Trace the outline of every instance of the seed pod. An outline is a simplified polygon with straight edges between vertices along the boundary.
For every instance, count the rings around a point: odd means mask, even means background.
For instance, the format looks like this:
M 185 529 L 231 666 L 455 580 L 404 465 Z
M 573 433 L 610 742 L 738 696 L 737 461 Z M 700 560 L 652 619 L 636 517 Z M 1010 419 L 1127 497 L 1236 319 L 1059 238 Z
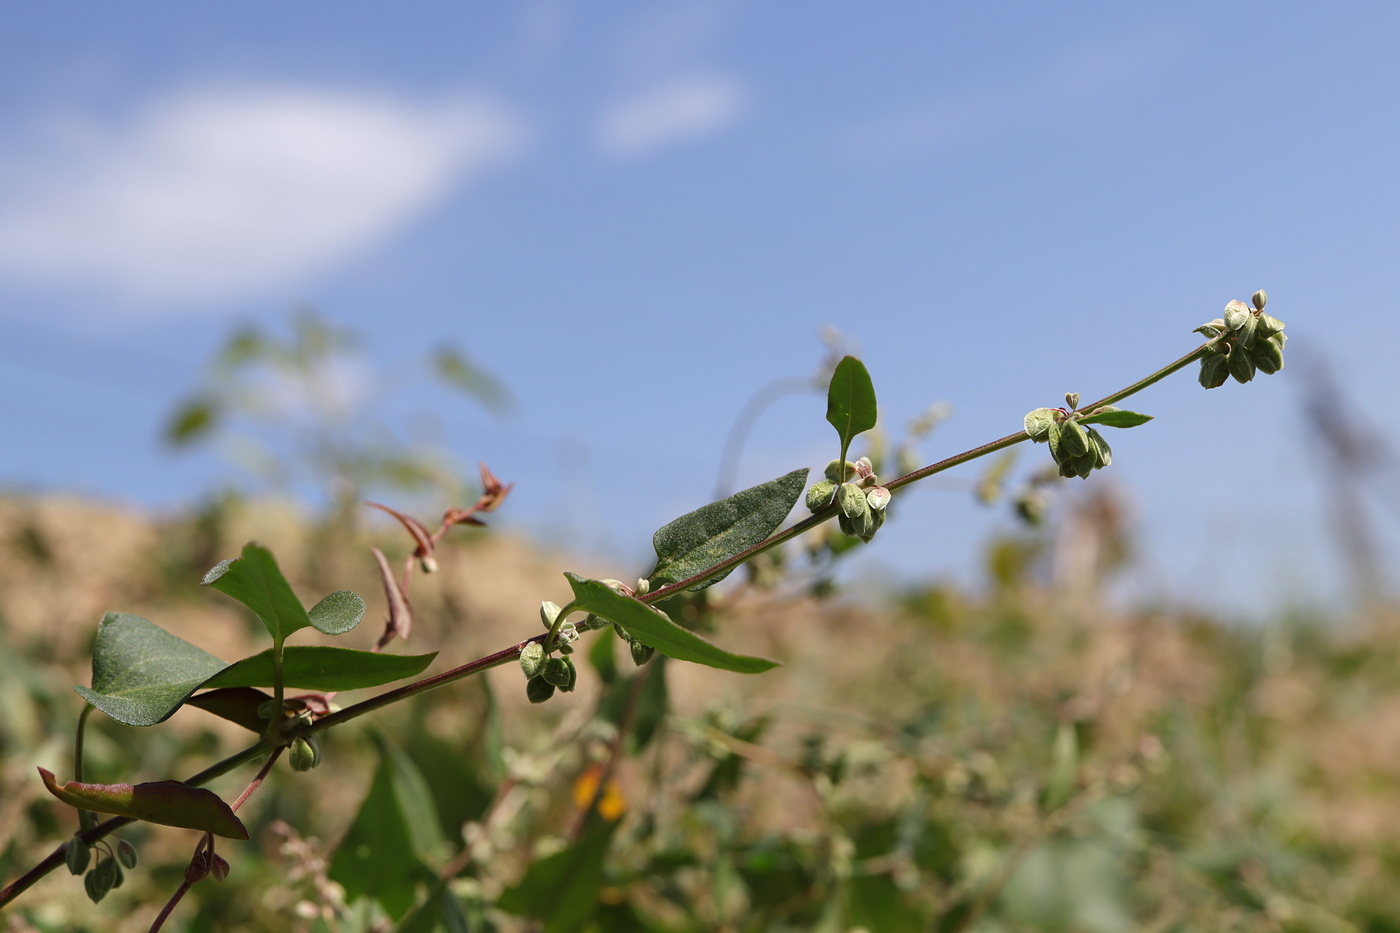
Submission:
M 547 630 L 551 630 L 556 619 L 561 611 L 561 607 L 552 601 L 542 601 L 540 608 L 540 616 L 543 626 Z
M 527 680 L 535 678 L 539 673 L 545 659 L 544 649 L 541 643 L 532 641 L 525 645 L 521 650 L 519 658 L 521 668 Z
M 319 742 L 316 736 L 298 736 L 291 744 L 288 750 L 288 761 L 293 770 L 299 772 L 305 772 L 313 769 L 320 764 L 320 755 Z
M 1257 369 L 1267 375 L 1271 375 L 1283 368 L 1284 362 L 1281 342 L 1277 342 L 1272 338 L 1257 341 L 1251 352 L 1251 357 Z M 1281 333 L 1273 336 L 1283 337 Z
M 1097 453 L 1091 450 L 1083 454 L 1074 458 L 1072 462 L 1074 473 L 1082 479 L 1087 479 L 1090 474 L 1095 468 L 1097 464 Z
M 1023 420 L 1023 428 L 1035 443 L 1047 441 L 1049 431 L 1055 423 L 1054 415 L 1056 410 L 1049 408 L 1038 408 L 1028 413 Z
M 867 534 L 859 535 L 864 542 L 869 543 L 882 526 L 886 519 L 887 513 L 884 509 L 879 510 L 872 510 Z
M 1079 457 L 1089 452 L 1090 446 L 1089 438 L 1085 427 L 1072 418 L 1062 423 L 1060 446 L 1063 452 L 1072 457 Z
M 1233 300 L 1225 306 L 1223 318 L 1226 330 L 1232 333 L 1238 331 L 1248 317 L 1252 316 L 1249 307 L 1237 300 Z
M 1063 447 L 1063 424 L 1056 422 L 1051 424 L 1046 436 L 1053 460 L 1058 464 L 1062 463 L 1068 456 Z
M 1229 370 L 1227 357 L 1223 355 L 1211 355 L 1202 359 L 1200 372 L 1198 380 L 1204 388 L 1211 389 L 1223 385 L 1229 375 Z
M 554 695 L 556 688 L 542 677 L 537 677 L 527 682 L 527 697 L 530 702 L 536 704 L 542 703 L 548 700 Z
M 1242 348 L 1236 347 L 1227 358 L 1227 363 L 1230 375 L 1238 382 L 1242 384 L 1251 381 L 1255 374 L 1255 365 L 1248 352 Z
M 1253 293 L 1251 301 L 1255 309 L 1262 312 L 1265 308 L 1268 296 L 1265 290 L 1261 289 Z
M 564 663 L 568 674 L 567 682 L 558 686 L 564 692 L 572 692 L 575 688 L 577 677 L 577 670 L 575 665 L 571 658 L 565 657 L 561 659 Z
M 552 657 L 545 661 L 540 671 L 540 677 L 555 687 L 566 687 L 570 679 L 567 660 L 559 657 Z
M 82 875 L 87 869 L 90 863 L 91 855 L 90 846 L 75 834 L 65 844 L 65 862 L 71 875 Z
M 212 860 L 211 867 L 211 873 L 217 882 L 222 882 L 227 879 L 230 869 L 229 863 L 222 856 L 215 854 Z
M 830 505 L 836 492 L 837 484 L 830 480 L 822 480 L 812 485 L 807 492 L 805 501 L 808 509 L 814 513 Z
M 135 869 L 139 862 L 138 852 L 133 844 L 125 839 L 117 839 L 116 855 L 121 865 L 128 869 Z
M 1110 446 L 1101 434 L 1094 427 L 1088 427 L 1088 432 L 1092 447 L 1092 452 L 1095 458 L 1095 468 L 1102 468 L 1110 465 L 1112 452 Z
M 86 894 L 93 903 L 99 903 L 111 889 L 111 884 L 105 873 L 93 869 L 84 878 L 84 886 Z

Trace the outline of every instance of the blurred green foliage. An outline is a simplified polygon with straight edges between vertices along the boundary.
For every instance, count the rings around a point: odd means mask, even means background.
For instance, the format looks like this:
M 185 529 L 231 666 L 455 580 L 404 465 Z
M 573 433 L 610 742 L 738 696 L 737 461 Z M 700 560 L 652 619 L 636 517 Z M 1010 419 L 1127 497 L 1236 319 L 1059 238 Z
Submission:
M 539 708 L 526 704 L 520 670 L 507 667 L 418 698 L 325 737 L 323 766 L 301 775 L 280 767 L 243 812 L 253 841 L 219 844 L 233 871 L 227 881 L 197 884 L 166 929 L 301 931 L 435 930 L 660 931 L 870 931 L 1393 930 L 1400 926 L 1400 807 L 1393 792 L 1400 696 L 1394 616 L 1314 619 L 1284 615 L 1254 627 L 1173 611 L 1115 612 L 1099 596 L 1103 572 L 1126 558 L 1113 511 L 1091 497 L 1059 529 L 990 542 L 982 590 L 931 584 L 894 595 L 883 608 L 814 598 L 782 561 L 738 584 L 689 596 L 672 617 L 787 665 L 757 678 L 656 661 L 638 670 L 609 630 L 585 636 L 578 690 Z M 250 635 L 225 604 L 195 586 L 212 556 L 233 556 L 256 527 L 300 592 L 323 590 L 328 566 L 337 585 L 375 595 L 379 582 L 366 543 L 402 556 L 407 544 L 388 523 L 339 534 L 231 499 L 159 523 L 86 503 L 0 499 L 0 872 L 8 881 L 67 837 L 75 817 L 41 791 L 35 766 L 67 773 L 79 701 L 68 685 L 87 683 L 92 630 L 103 609 L 136 611 L 229 658 Z M 443 572 L 419 582 L 412 649 L 468 659 L 537 631 L 536 600 L 565 590 L 556 560 L 479 533 L 442 548 Z M 141 930 L 179 882 L 194 834 L 139 825 L 123 832 L 142 850 L 141 865 L 97 907 L 65 872 L 52 874 L 5 912 L 6 931 Z M 94 715 L 87 747 L 89 780 L 153 779 L 191 773 L 238 746 L 220 721 L 190 708 L 159 729 L 135 730 Z M 1076 581 L 1050 574 L 1072 526 L 1095 540 L 1102 562 Z M 214 788 L 229 797 L 242 785 L 231 776 Z

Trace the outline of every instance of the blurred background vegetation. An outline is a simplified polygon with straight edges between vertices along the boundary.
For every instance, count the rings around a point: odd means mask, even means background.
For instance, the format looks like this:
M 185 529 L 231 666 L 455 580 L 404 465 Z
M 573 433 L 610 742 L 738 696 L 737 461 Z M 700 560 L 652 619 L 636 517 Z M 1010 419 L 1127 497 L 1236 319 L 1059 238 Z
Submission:
M 418 698 L 325 736 L 321 768 L 301 775 L 280 767 L 243 812 L 253 840 L 220 845 L 233 867 L 228 882 L 198 884 L 165 929 L 208 930 L 892 931 L 1400 930 L 1400 741 L 1399 623 L 1376 560 L 1358 562 L 1357 604 L 1327 613 L 1287 611 L 1253 624 L 1165 607 L 1127 607 L 1105 594 L 1134 556 L 1131 511 L 1109 483 L 1062 485 L 1037 477 L 1009 489 L 1009 460 L 985 469 L 976 491 L 1041 521 L 982 542 L 984 578 L 976 587 L 931 580 L 853 599 L 832 582 L 843 544 L 829 537 L 799 543 L 700 597 L 667 607 L 690 627 L 720 632 L 726 648 L 781 659 L 780 670 L 753 678 L 657 660 L 638 670 L 610 631 L 585 636 L 578 692 L 530 707 L 514 664 Z M 170 439 L 188 443 L 227 429 L 287 431 L 307 446 L 265 475 L 281 479 L 297 469 L 332 487 L 324 508 L 291 507 L 264 487 L 215 495 L 187 513 L 156 516 L 60 495 L 0 497 L 0 879 L 13 879 L 75 829 L 76 817 L 42 791 L 36 765 L 68 775 L 79 702 L 69 686 L 88 682 L 94 624 L 105 610 L 135 612 L 228 660 L 258 649 L 256 621 L 198 579 L 253 538 L 270 547 L 299 593 L 353 588 L 372 606 L 357 646 L 371 645 L 386 611 L 370 544 L 399 561 L 413 548 L 392 519 L 356 505 L 368 489 L 439 509 L 471 502 L 467 471 L 373 429 L 309 411 L 310 432 L 252 400 L 279 368 L 312 386 L 352 344 L 305 315 L 287 342 L 247 331 L 236 335 L 171 421 Z M 415 579 L 412 652 L 440 651 L 439 671 L 535 635 L 540 599 L 564 600 L 563 570 L 626 578 L 646 568 L 607 567 L 488 529 L 455 529 L 439 551 L 440 573 Z M 64 871 L 49 876 L 1 916 L 6 931 L 143 930 L 177 884 L 196 838 L 187 831 L 141 825 L 126 831 L 144 861 L 100 906 Z M 150 780 L 187 775 L 246 743 L 238 729 L 188 707 L 160 728 L 135 730 L 96 716 L 88 729 L 88 780 Z M 1328 442 L 1343 557 L 1366 546 L 1366 511 L 1347 497 L 1376 459 L 1351 459 L 1341 429 Z M 489 405 L 505 404 L 503 390 L 459 353 L 442 352 L 438 371 Z M 242 789 L 242 774 L 214 785 L 227 799 Z

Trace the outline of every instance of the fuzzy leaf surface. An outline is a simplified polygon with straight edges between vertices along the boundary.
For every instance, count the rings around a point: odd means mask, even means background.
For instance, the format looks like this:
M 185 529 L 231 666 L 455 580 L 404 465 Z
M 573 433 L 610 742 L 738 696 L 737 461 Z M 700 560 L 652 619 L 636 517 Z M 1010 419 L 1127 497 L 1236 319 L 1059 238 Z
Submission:
M 1152 420 L 1154 416 L 1128 411 L 1115 409 L 1111 411 L 1102 411 L 1079 418 L 1078 422 L 1082 425 L 1103 425 L 1115 428 L 1129 428 L 1138 426 Z
M 312 627 L 325 634 L 338 635 L 351 631 L 361 623 L 366 611 L 366 605 L 363 599 L 350 591 L 338 591 L 328 595 L 311 608 L 307 614 Z
M 759 673 L 778 666 L 777 662 L 767 659 L 730 653 L 675 623 L 665 614 L 634 598 L 618 593 L 600 581 L 585 579 L 575 574 L 565 573 L 573 591 L 575 608 L 590 612 L 621 626 L 641 642 L 674 659 L 741 673 Z
M 127 784 L 105 785 L 71 782 L 59 785 L 53 773 L 39 767 L 40 774 L 48 791 L 62 801 L 79 809 L 122 816 L 160 824 L 206 831 L 228 838 L 245 840 L 249 838 L 247 830 L 226 802 L 207 789 L 192 787 L 177 781 L 161 781 L 133 785 Z
M 764 540 L 774 532 L 791 511 L 804 488 L 808 470 L 803 468 L 762 484 L 741 491 L 725 499 L 708 504 L 669 523 L 654 534 L 652 541 L 658 561 L 649 576 L 653 589 L 682 580 L 704 571 Z M 690 588 L 694 590 L 703 589 L 728 576 L 728 572 Z
M 321 691 L 338 691 L 377 686 L 418 674 L 436 658 L 436 652 L 422 655 L 395 655 L 329 646 L 288 646 L 283 649 L 283 681 L 286 686 Z M 228 666 L 201 685 L 208 688 L 249 687 L 274 687 L 272 648 Z
M 279 643 L 292 633 L 311 624 L 308 614 L 282 574 L 269 550 L 255 543 L 250 543 L 244 547 L 241 558 L 222 561 L 209 571 L 202 580 L 202 585 L 208 585 L 241 602 L 256 614 L 275 641 Z
M 851 440 L 856 436 L 875 427 L 877 420 L 877 403 L 872 381 L 864 364 L 854 356 L 846 356 L 837 364 L 828 388 L 828 405 L 826 419 L 836 429 L 841 440 L 841 459 L 844 460 Z
M 180 707 L 200 684 L 226 667 L 226 662 L 164 630 L 142 617 L 125 613 L 107 613 L 100 622 L 93 650 L 92 687 L 75 686 L 74 691 L 115 720 L 131 726 L 149 726 L 164 721 Z

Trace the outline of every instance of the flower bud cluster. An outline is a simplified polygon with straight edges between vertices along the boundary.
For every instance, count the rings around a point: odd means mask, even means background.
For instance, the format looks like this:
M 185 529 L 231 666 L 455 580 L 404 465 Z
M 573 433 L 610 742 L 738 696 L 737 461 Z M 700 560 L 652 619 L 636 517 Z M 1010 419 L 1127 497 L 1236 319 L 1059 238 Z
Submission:
M 1101 414 L 1118 410 L 1110 406 L 1104 406 L 1089 412 L 1077 412 L 1062 408 L 1039 408 L 1027 414 L 1024 420 L 1024 428 L 1034 442 L 1049 444 L 1051 454 L 1061 476 L 1086 478 L 1093 470 L 1102 468 L 1111 464 L 1112 452 L 1108 443 L 1094 427 L 1080 424 L 1079 418 L 1092 414 Z
M 825 469 L 826 479 L 815 483 L 806 494 L 806 506 L 814 513 L 829 507 L 834 503 L 839 507 L 838 524 L 844 533 L 869 542 L 884 523 L 886 510 L 892 495 L 888 488 L 879 485 L 869 458 L 863 457 L 856 462 L 832 460 Z
M 531 703 L 542 703 L 551 698 L 557 689 L 567 692 L 574 690 L 577 672 L 570 655 L 574 650 L 572 645 L 580 636 L 576 626 L 566 620 L 556 633 L 556 643 L 561 656 L 549 657 L 542 642 L 532 640 L 522 645 L 519 655 L 519 663 L 527 681 L 527 697 Z M 552 630 L 562 608 L 550 601 L 543 601 L 540 610 L 540 618 L 546 630 Z
M 1256 371 L 1270 375 L 1282 369 L 1284 364 L 1283 350 L 1286 339 L 1283 322 L 1265 312 L 1267 293 L 1261 289 L 1252 295 L 1252 307 L 1234 299 L 1225 306 L 1224 315 L 1195 329 L 1209 338 L 1224 338 L 1213 343 L 1208 354 L 1201 361 L 1199 383 L 1207 389 L 1218 387 L 1231 377 L 1242 384 L 1252 380 Z

